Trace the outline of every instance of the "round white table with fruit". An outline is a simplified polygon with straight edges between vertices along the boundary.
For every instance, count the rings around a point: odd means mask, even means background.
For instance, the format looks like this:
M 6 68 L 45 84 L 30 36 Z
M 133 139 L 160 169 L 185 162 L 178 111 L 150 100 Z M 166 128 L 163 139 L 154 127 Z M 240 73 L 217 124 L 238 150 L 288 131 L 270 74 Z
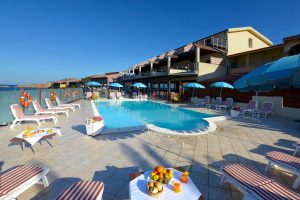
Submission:
M 188 175 L 188 172 L 181 172 L 176 169 L 172 168 L 163 168 L 162 166 L 158 166 L 152 171 L 148 171 L 144 173 L 140 173 L 135 176 L 130 182 L 129 187 L 129 195 L 131 200 L 164 200 L 170 199 L 175 200 L 187 200 L 185 199 L 193 200 L 197 200 L 204 199 L 201 194 L 201 193 L 194 184 Z

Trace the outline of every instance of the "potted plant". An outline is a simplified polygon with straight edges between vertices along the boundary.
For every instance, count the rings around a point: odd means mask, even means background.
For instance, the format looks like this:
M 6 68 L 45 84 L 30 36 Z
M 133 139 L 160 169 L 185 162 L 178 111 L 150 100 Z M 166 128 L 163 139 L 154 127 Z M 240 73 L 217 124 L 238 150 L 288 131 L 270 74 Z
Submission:
M 230 112 L 231 113 L 231 117 L 234 118 L 238 118 L 239 115 L 241 111 L 241 107 L 237 105 L 233 107 Z
M 87 135 L 91 135 L 93 136 L 99 134 L 100 131 L 104 126 L 103 118 L 100 116 L 95 116 L 91 118 L 88 118 L 86 121 L 86 129 Z

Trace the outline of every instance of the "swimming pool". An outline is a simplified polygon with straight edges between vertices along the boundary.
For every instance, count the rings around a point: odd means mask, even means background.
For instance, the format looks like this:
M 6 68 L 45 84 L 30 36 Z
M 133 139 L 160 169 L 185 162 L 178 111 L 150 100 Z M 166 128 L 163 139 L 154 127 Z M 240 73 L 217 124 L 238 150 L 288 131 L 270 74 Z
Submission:
M 104 118 L 104 123 L 106 128 L 110 129 L 130 127 L 147 125 L 151 125 L 163 129 L 173 131 L 185 131 L 206 130 L 210 123 L 202 118 L 214 117 L 213 115 L 197 112 L 181 108 L 176 108 L 172 106 L 152 101 L 102 101 L 96 105 L 99 112 Z

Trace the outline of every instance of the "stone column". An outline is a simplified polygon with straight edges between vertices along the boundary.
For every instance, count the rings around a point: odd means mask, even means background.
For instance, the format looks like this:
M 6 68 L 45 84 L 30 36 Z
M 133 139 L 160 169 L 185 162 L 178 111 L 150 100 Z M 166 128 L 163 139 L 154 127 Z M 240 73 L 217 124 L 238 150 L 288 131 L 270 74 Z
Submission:
M 139 66 L 139 76 L 141 76 L 141 66 Z
M 150 62 L 150 76 L 152 76 L 153 70 L 153 62 Z
M 171 101 L 171 82 L 172 81 L 168 80 L 167 85 L 168 97 L 168 101 Z
M 197 47 L 196 45 L 195 56 L 195 66 L 193 67 L 197 68 L 193 70 L 199 70 L 200 64 L 200 47 Z
M 167 70 L 168 76 L 170 74 L 171 62 L 171 56 L 168 56 L 167 59 Z

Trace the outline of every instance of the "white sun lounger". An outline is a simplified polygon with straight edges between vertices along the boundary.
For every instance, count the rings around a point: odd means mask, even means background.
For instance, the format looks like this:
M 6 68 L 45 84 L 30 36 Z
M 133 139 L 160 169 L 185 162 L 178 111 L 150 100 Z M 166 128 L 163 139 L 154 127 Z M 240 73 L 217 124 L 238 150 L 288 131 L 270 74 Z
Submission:
M 54 199 L 59 200 L 75 200 L 84 199 L 97 200 L 101 200 L 102 198 L 103 193 L 104 189 L 104 184 L 100 181 L 80 181 L 73 184 L 63 191 L 59 196 Z
M 250 114 L 248 115 L 251 115 L 257 110 L 258 106 L 258 101 L 256 100 L 250 100 L 247 105 L 247 108 L 246 109 L 242 109 L 242 111 L 241 111 L 243 116 L 248 113 Z
M 37 123 L 38 123 L 39 126 L 41 126 L 41 121 L 50 120 L 48 119 L 53 120 L 54 123 L 56 124 L 58 121 L 56 116 L 54 115 L 34 115 L 26 116 L 18 104 L 14 104 L 10 106 L 11 112 L 12 110 L 13 115 L 15 118 L 11 126 L 12 129 L 19 121 L 19 123 L 27 121 L 33 121 Z
M 66 114 L 64 115 L 69 116 L 69 113 L 67 109 L 50 109 L 44 110 L 39 103 L 40 102 L 34 101 L 33 102 L 33 106 L 36 112 L 35 115 L 53 114 Z
M 45 98 L 46 106 L 47 104 L 48 109 L 59 109 L 63 110 L 68 109 L 72 110 L 74 113 L 75 109 L 74 106 L 63 106 L 65 107 L 54 106 L 50 100 L 51 99 Z
M 210 103 L 206 104 L 206 108 L 213 108 L 217 109 L 219 105 L 220 106 L 222 103 L 222 98 L 221 97 L 217 97 L 214 103 Z
M 272 116 L 273 102 L 268 101 L 264 101 L 266 102 L 263 102 L 262 107 L 261 109 L 254 112 L 253 115 L 253 116 L 260 117 L 260 115 L 262 115 L 266 118 L 268 114 L 271 114 Z
M 232 107 L 233 103 L 233 98 L 226 98 L 225 102 L 224 102 L 220 105 L 216 106 L 217 111 L 218 110 L 223 110 L 221 109 L 227 110 L 227 109 Z
M 0 200 L 8 200 L 17 199 L 18 196 L 22 193 L 27 190 L 35 184 L 38 183 L 42 183 L 46 188 L 49 184 L 46 175 L 49 171 L 49 169 L 45 167 L 41 167 L 36 165 L 21 165 L 16 167 L 15 167 L 1 173 L 0 176 Z
M 210 100 L 210 96 L 205 96 L 204 100 L 200 102 L 199 101 L 199 106 L 203 106 L 203 107 L 207 105 L 208 103 L 209 105 Z
M 292 186 L 295 189 L 299 186 L 300 182 L 300 158 L 280 152 L 276 151 L 271 151 L 266 154 L 265 157 L 268 161 L 267 168 L 266 166 L 266 171 L 268 171 L 271 167 L 275 166 L 279 166 L 286 169 L 286 170 L 290 171 L 297 176 L 297 177 Z
M 76 103 L 72 103 L 64 104 L 61 102 L 60 98 L 56 96 L 56 99 L 55 97 L 58 107 L 66 107 L 73 106 L 74 108 L 78 107 L 79 109 L 81 107 L 80 104 Z
M 252 199 L 259 200 L 264 200 L 287 199 L 300 199 L 300 195 L 282 185 L 276 181 L 270 178 L 266 177 L 251 169 L 241 164 L 232 164 L 221 167 L 222 176 L 221 180 L 221 184 L 224 184 L 225 180 L 232 184 L 244 194 L 244 200 L 248 200 Z
M 121 92 L 117 92 L 116 97 L 118 99 L 123 99 L 122 93 Z
M 299 142 L 295 142 L 293 145 L 295 148 L 293 155 L 295 156 L 300 150 L 300 140 Z

